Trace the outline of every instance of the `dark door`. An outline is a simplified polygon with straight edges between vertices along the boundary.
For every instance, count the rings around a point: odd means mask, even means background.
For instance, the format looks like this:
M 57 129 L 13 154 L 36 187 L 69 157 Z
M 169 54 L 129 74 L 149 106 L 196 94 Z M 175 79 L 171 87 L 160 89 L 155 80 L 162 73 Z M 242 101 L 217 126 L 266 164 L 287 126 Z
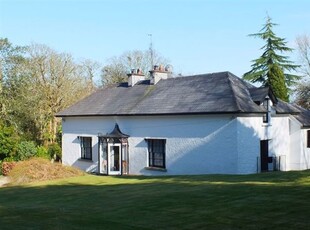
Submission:
M 269 150 L 268 144 L 268 140 L 261 140 L 260 143 L 260 150 L 261 166 L 261 170 L 262 172 L 267 171 L 268 171 L 268 148 Z

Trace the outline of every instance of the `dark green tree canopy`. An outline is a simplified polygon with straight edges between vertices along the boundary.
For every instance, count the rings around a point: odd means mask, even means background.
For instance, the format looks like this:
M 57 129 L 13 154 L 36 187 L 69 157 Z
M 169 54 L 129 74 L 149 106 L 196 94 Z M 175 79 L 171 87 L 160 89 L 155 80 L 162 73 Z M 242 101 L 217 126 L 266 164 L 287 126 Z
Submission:
M 281 55 L 285 52 L 291 52 L 294 50 L 288 47 L 287 48 L 287 43 L 284 38 L 277 37 L 273 31 L 273 27 L 278 24 L 272 23 L 271 17 L 267 16 L 266 22 L 262 28 L 259 33 L 251 34 L 249 36 L 257 37 L 262 39 L 265 41 L 265 45 L 260 49 L 264 51 L 260 57 L 252 61 L 254 63 L 251 65 L 252 69 L 243 75 L 243 79 L 256 83 L 262 83 L 264 86 L 268 84 L 268 76 L 270 76 L 269 72 L 275 69 L 274 65 L 282 71 L 284 75 L 285 83 L 286 87 L 290 87 L 296 83 L 296 81 L 300 79 L 300 76 L 294 75 L 289 72 L 296 70 L 299 66 L 294 64 L 290 61 L 288 56 Z
M 276 97 L 282 100 L 287 101 L 289 100 L 288 94 L 288 90 L 285 84 L 285 80 L 283 72 L 275 63 L 274 65 L 272 65 L 270 70 L 267 74 L 268 81 L 267 84 L 268 85 L 271 87 Z

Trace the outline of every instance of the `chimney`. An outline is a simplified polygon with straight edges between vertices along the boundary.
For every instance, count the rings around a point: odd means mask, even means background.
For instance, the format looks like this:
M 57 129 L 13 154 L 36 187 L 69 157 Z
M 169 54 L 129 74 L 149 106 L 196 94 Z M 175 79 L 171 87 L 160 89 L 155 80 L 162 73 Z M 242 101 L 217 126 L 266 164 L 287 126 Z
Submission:
M 154 70 L 149 71 L 151 76 L 151 84 L 155 84 L 162 79 L 166 79 L 171 77 L 171 67 L 172 66 L 168 65 L 165 67 L 162 65 L 155 65 L 153 69 Z
M 128 86 L 131 87 L 135 85 L 140 81 L 145 80 L 145 77 L 141 70 L 142 69 L 133 69 L 132 68 L 131 73 L 127 74 L 128 78 Z

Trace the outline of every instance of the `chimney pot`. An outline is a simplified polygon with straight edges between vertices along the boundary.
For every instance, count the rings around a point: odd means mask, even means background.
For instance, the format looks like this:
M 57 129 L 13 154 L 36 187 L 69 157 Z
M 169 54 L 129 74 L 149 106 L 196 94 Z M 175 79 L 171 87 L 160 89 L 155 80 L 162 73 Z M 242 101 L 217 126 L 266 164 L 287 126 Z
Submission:
M 172 66 L 168 64 L 168 65 L 165 66 L 165 71 L 171 73 L 172 73 Z
M 145 77 L 142 72 L 140 68 L 138 69 L 131 69 L 131 73 L 126 75 L 128 75 L 128 86 L 132 87 L 132 86 L 136 85 L 139 81 L 144 80 L 145 80 Z

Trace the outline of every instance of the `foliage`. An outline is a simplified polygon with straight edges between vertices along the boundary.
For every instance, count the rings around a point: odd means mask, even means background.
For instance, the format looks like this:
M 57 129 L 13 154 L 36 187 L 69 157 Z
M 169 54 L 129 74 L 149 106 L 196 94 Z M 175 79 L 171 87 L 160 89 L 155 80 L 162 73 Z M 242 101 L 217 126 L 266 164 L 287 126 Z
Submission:
M 53 159 L 57 161 L 61 160 L 62 156 L 62 150 L 58 143 L 52 143 L 54 144 L 50 144 L 48 147 L 48 155 Z
M 267 74 L 268 81 L 267 84 L 272 88 L 274 93 L 276 97 L 284 101 L 288 101 L 288 93 L 287 88 L 285 84 L 285 81 L 283 71 L 275 64 L 271 66 L 270 70 Z
M 148 77 L 149 71 L 153 68 L 151 63 L 157 64 L 161 64 L 165 65 L 169 62 L 163 57 L 153 50 L 153 61 L 152 61 L 151 54 L 148 50 L 144 51 L 138 50 L 133 51 L 129 51 L 125 52 L 120 56 L 109 59 L 108 64 L 103 67 L 101 76 L 103 85 L 107 84 L 125 82 L 127 81 L 127 75 L 131 69 L 141 69 L 144 74 Z
M 11 184 L 16 185 L 28 183 L 32 182 L 52 180 L 62 178 L 85 175 L 83 174 L 85 173 L 75 168 L 71 167 L 64 166 L 59 163 L 51 163 L 49 160 L 41 158 L 33 158 L 28 160 L 24 161 L 17 162 L 14 168 L 10 171 L 9 175 L 11 180 Z
M 17 135 L 13 126 L 7 126 L 3 124 L 0 121 L 0 160 L 6 159 L 7 158 L 14 157 L 17 149 L 19 139 Z
M 14 123 L 9 113 L 11 109 L 8 104 L 11 100 L 10 95 L 7 91 L 5 87 L 6 83 L 9 79 L 20 77 L 23 73 L 22 67 L 25 60 L 24 55 L 26 48 L 27 47 L 15 46 L 10 43 L 7 38 L 0 38 L 0 119 L 11 125 L 15 124 Z
M 37 152 L 37 149 L 35 143 L 31 141 L 23 141 L 18 144 L 16 159 L 18 161 L 26 160 L 32 157 L 36 156 Z
M 266 22 L 262 28 L 259 33 L 251 34 L 249 35 L 251 36 L 260 38 L 265 41 L 265 45 L 260 49 L 264 51 L 260 57 L 252 61 L 254 63 L 251 65 L 252 69 L 243 75 L 244 79 L 255 83 L 256 82 L 261 83 L 266 86 L 268 82 L 268 73 L 272 71 L 272 67 L 275 65 L 281 69 L 284 74 L 285 78 L 286 87 L 289 87 L 295 84 L 301 77 L 293 74 L 287 73 L 284 71 L 292 71 L 296 70 L 299 66 L 292 63 L 287 56 L 283 56 L 282 53 L 287 52 L 292 52 L 291 48 L 287 47 L 287 43 L 284 38 L 277 37 L 273 31 L 273 26 L 278 25 L 274 23 L 273 24 L 271 19 L 268 15 Z
M 4 188 L 0 189 L 1 216 L 0 221 L 1 229 L 30 229 L 34 226 L 39 229 L 85 229 L 85 225 L 89 229 L 248 229 L 271 229 L 275 230 L 302 229 L 308 229 L 310 225 L 309 213 L 310 171 L 297 172 L 277 172 L 248 175 L 214 175 L 147 177 L 141 176 L 107 177 L 90 175 Z M 42 169 L 38 171 L 46 171 Z
M 298 54 L 299 52 L 299 54 L 301 66 L 300 70 L 303 76 L 303 81 L 302 81 L 297 85 L 296 92 L 296 103 L 305 108 L 310 109 L 310 37 L 308 36 L 301 36 L 297 38 Z
M 14 46 L 6 39 L 0 39 L 0 118 L 7 124 L 14 127 L 21 139 L 34 141 L 38 144 L 45 145 L 56 141 L 56 136 L 60 120 L 54 117 L 56 113 L 72 104 L 91 93 L 96 87 L 94 83 L 94 78 L 97 74 L 101 66 L 97 63 L 89 60 L 85 60 L 79 63 L 74 61 L 71 55 L 57 52 L 44 45 L 36 44 L 25 47 Z
M 47 159 L 51 159 L 51 157 L 48 151 L 48 149 L 43 146 L 38 146 L 37 149 L 36 157 L 44 158 Z

